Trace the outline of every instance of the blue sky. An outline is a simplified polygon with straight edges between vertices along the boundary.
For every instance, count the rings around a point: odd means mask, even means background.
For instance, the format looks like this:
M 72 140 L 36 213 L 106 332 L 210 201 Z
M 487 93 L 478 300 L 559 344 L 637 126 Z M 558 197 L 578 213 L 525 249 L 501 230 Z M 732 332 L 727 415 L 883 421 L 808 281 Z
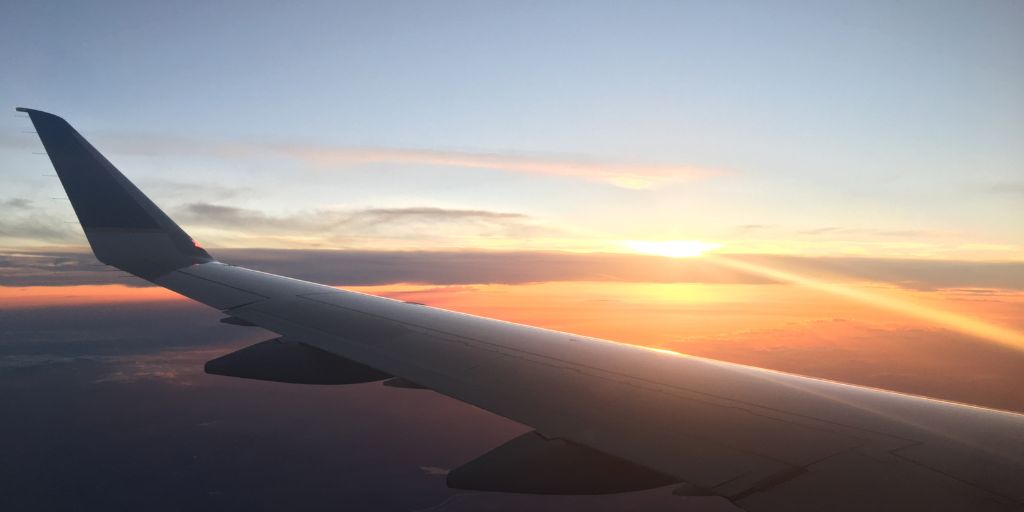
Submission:
M 0 89 L 10 105 L 46 109 L 67 118 L 173 215 L 191 219 L 196 236 L 213 246 L 309 245 L 323 247 L 506 247 L 608 250 L 624 239 L 700 239 L 733 251 L 998 259 L 1017 259 L 1024 242 L 1024 33 L 1024 6 L 1015 2 L 506 2 L 231 3 L 19 2 L 0 21 L 0 52 L 9 72 Z M 71 221 L 48 170 L 27 122 L 12 115 L 0 118 L 1 201 L 7 217 Z M 515 214 L 521 217 L 405 216 L 416 220 L 380 231 L 346 218 L 351 231 L 328 237 L 310 218 L 372 210 L 413 208 Z M 195 205 L 229 208 L 232 216 L 295 232 L 282 240 L 263 230 L 241 235 L 205 222 Z M 9 237 L 1 245 L 75 243 L 74 235 Z M 31 215 L 14 212 L 28 201 Z M 31 230 L 6 225 L 7 234 Z

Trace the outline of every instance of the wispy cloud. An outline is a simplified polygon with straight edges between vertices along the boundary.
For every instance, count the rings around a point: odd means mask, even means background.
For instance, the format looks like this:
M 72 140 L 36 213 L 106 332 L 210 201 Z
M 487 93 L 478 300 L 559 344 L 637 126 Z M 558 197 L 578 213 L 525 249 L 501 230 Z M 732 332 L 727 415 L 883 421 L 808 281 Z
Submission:
M 322 147 L 289 145 L 278 145 L 270 147 L 318 166 L 348 165 L 355 163 L 389 163 L 424 166 L 441 166 L 480 169 L 490 169 L 535 174 L 562 176 L 605 182 L 624 188 L 637 189 L 647 189 L 666 184 L 702 178 L 721 173 L 721 171 L 685 165 L 610 161 L 596 158 L 516 153 L 480 152 L 422 149 L 384 148 Z
M 944 231 L 929 230 L 913 228 L 901 228 L 897 229 L 887 228 L 843 226 L 834 225 L 828 226 L 801 227 L 764 224 L 743 224 L 735 226 L 735 231 L 746 234 L 769 233 L 791 236 L 826 237 L 875 237 L 890 238 L 894 237 L 907 238 L 953 236 L 955 233 Z
M 318 209 L 287 215 L 275 216 L 256 210 L 212 203 L 197 202 L 186 204 L 179 212 L 191 222 L 202 225 L 237 227 L 241 224 L 251 225 L 255 229 L 283 229 L 318 230 L 340 226 L 376 226 L 381 224 L 435 222 L 445 223 L 463 221 L 497 223 L 519 222 L 528 219 L 527 215 L 519 213 L 469 209 L 451 209 L 436 207 L 374 208 L 352 210 Z
M 80 229 L 59 218 L 51 209 L 44 208 L 34 201 L 24 198 L 13 198 L 0 199 L 0 240 L 10 243 L 14 242 L 23 243 L 28 242 L 35 245 L 41 242 L 54 243 L 68 243 L 81 242 L 83 238 Z
M 1024 181 L 1019 181 L 1015 182 L 1004 182 L 991 185 L 988 189 L 991 192 L 1001 194 L 1024 195 Z
M 367 147 L 323 144 L 319 145 L 263 141 L 241 142 L 198 140 L 176 137 L 100 137 L 104 150 L 130 154 L 192 156 L 203 155 L 230 159 L 276 155 L 297 159 L 316 168 L 337 168 L 363 164 L 389 164 L 413 167 L 448 167 L 483 170 L 494 170 L 539 175 L 558 176 L 606 183 L 626 189 L 648 189 L 725 174 L 725 170 L 681 163 L 638 161 L 583 155 L 502 151 L 476 151 L 423 148 Z M 23 141 L 0 137 L 0 147 L 34 147 Z
M 285 239 L 292 240 L 298 245 L 308 247 L 361 246 L 367 239 L 378 245 L 396 241 L 407 247 L 427 242 L 442 243 L 446 240 L 459 241 L 479 239 L 521 239 L 556 235 L 562 232 L 522 213 L 423 206 L 399 208 L 375 208 L 353 209 L 321 208 L 273 215 L 257 210 L 205 202 L 196 202 L 183 205 L 174 215 L 191 228 L 221 230 L 217 238 L 246 237 L 250 245 Z
M 945 234 L 939 232 L 916 229 L 892 229 L 860 228 L 837 226 L 826 226 L 799 230 L 794 233 L 801 235 L 845 236 L 897 237 L 908 237 L 935 236 Z
M 765 224 L 744 224 L 736 227 L 737 231 L 756 231 L 766 229 L 772 226 Z

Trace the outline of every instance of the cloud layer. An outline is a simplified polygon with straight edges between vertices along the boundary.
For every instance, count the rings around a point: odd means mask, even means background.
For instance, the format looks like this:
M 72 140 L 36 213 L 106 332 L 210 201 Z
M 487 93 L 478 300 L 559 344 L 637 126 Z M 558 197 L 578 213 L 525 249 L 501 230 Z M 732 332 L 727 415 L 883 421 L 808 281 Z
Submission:
M 468 209 L 451 209 L 435 207 L 373 208 L 355 210 L 317 209 L 286 215 L 274 216 L 256 210 L 203 202 L 192 202 L 179 209 L 177 217 L 184 222 L 209 227 L 236 229 L 243 224 L 248 231 L 276 233 L 285 232 L 320 232 L 341 229 L 363 233 L 397 227 L 401 229 L 411 224 L 466 223 L 504 227 L 521 226 L 531 219 L 527 215 L 519 213 Z
M 557 281 L 618 281 L 622 282 L 762 284 L 775 282 L 765 277 L 723 267 L 701 258 L 680 259 L 628 254 L 513 251 L 352 251 L 253 249 L 220 249 L 213 252 L 218 258 L 231 263 L 308 280 L 336 285 L 375 285 L 405 283 L 448 285 L 471 284 L 514 284 Z M 1012 262 L 1007 263 L 869 258 L 808 257 L 749 255 L 734 257 L 772 267 L 888 284 L 917 290 L 954 289 L 978 294 L 995 293 L 991 290 L 1024 290 L 1024 263 Z M 0 286 L 54 286 L 76 284 L 141 283 L 99 266 L 91 254 L 71 251 L 23 252 L 0 253 Z
M 240 240 L 239 245 L 250 246 L 281 245 L 281 241 L 290 241 L 289 246 L 309 247 L 384 246 L 392 245 L 407 246 L 428 243 L 434 245 L 462 245 L 477 239 L 510 239 L 517 240 L 558 235 L 562 231 L 548 226 L 525 214 L 474 209 L 460 209 L 420 206 L 400 208 L 374 208 L 354 209 L 320 208 L 274 215 L 251 209 L 204 202 L 192 202 L 174 211 L 173 217 L 195 229 L 198 235 L 204 230 L 216 230 L 213 236 L 222 241 Z
M 0 199 L 0 239 L 5 239 L 34 244 L 43 243 L 57 243 L 80 242 L 83 238 L 79 228 L 58 217 L 51 209 L 45 208 L 36 202 L 25 198 L 16 197 Z M 63 197 L 54 200 L 64 201 Z

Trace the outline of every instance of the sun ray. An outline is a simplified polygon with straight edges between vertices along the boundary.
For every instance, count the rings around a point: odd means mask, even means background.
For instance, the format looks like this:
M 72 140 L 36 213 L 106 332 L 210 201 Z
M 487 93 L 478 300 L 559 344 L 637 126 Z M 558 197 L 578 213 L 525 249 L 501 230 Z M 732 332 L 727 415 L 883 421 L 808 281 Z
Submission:
M 812 289 L 933 323 L 964 334 L 998 343 L 1024 352 L 1024 333 L 1014 329 L 957 313 L 936 308 L 880 293 L 862 289 L 836 282 L 829 281 L 755 263 L 734 257 L 716 255 L 707 260 L 727 267 L 763 277 Z

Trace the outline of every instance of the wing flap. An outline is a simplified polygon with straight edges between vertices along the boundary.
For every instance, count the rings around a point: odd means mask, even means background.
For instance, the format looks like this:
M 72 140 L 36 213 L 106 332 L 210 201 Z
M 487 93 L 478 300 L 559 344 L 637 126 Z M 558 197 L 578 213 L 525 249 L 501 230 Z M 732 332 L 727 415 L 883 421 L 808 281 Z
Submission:
M 333 385 L 372 382 L 386 379 L 392 376 L 367 366 L 299 342 L 288 341 L 282 337 L 255 344 L 212 360 L 205 364 L 205 373 L 218 375 L 287 383 Z
M 535 494 L 593 495 L 644 490 L 678 483 L 679 479 L 562 439 L 549 439 L 530 431 L 451 471 L 447 477 L 447 486 L 458 489 Z

